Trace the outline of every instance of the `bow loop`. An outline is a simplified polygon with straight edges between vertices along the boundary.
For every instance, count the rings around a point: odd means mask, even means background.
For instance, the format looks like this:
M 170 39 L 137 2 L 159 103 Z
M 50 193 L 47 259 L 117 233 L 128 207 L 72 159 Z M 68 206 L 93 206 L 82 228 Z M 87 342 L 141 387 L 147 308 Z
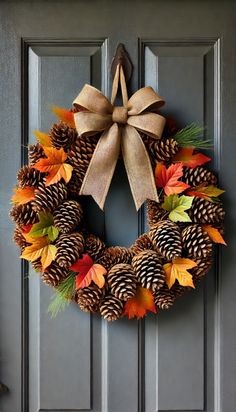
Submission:
M 76 127 L 79 136 L 89 137 L 99 132 L 103 132 L 99 140 L 86 173 L 80 190 L 80 194 L 85 195 L 92 195 L 102 210 L 107 195 L 121 147 L 125 166 L 136 208 L 138 209 L 147 198 L 151 200 L 158 201 L 158 197 L 151 165 L 145 146 L 138 131 L 143 132 L 156 139 L 161 138 L 165 122 L 165 118 L 155 112 L 164 104 L 164 100 L 159 96 L 155 92 L 151 87 L 145 87 L 139 90 L 128 100 L 127 90 L 122 66 L 118 64 L 113 84 L 112 97 L 112 104 L 98 89 L 86 84 L 73 103 L 77 107 L 84 109 L 74 114 Z M 115 101 L 119 83 L 120 81 L 123 101 L 123 106 L 119 107 L 112 105 Z

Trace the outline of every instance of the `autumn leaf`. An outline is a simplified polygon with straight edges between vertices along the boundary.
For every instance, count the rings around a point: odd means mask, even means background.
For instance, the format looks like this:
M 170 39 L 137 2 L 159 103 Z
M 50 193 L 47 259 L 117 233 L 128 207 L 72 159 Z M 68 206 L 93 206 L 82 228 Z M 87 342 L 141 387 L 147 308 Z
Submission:
M 227 245 L 224 239 L 220 233 L 219 230 L 209 225 L 203 225 L 203 230 L 207 233 L 210 238 L 214 243 L 218 243 L 222 244 Z
M 191 222 L 191 220 L 189 216 L 185 211 L 191 208 L 193 199 L 193 197 L 189 196 L 182 195 L 182 196 L 175 195 L 171 195 L 169 196 L 165 196 L 164 199 L 164 203 L 162 204 L 162 208 L 170 212 L 169 215 L 169 219 L 173 221 L 174 222 Z
M 12 202 L 16 204 L 21 205 L 25 204 L 35 199 L 35 188 L 30 186 L 26 186 L 28 187 L 20 188 L 15 188 L 13 189 L 15 193 L 12 197 Z
M 188 147 L 184 148 L 180 148 L 176 155 L 171 159 L 175 162 L 182 162 L 183 166 L 189 167 L 191 168 L 195 168 L 202 165 L 211 160 L 211 158 L 201 153 L 194 153 L 194 147 Z
M 215 186 L 211 185 L 207 186 L 206 184 L 201 184 L 201 185 L 191 188 L 187 191 L 187 194 L 193 196 L 203 198 L 209 201 L 212 201 L 226 191 L 220 189 Z
M 70 267 L 70 271 L 71 270 L 79 275 L 76 276 L 76 288 L 79 289 L 86 287 L 90 285 L 92 281 L 100 288 L 104 287 L 105 282 L 104 275 L 108 274 L 106 270 L 102 265 L 98 264 L 94 264 L 93 260 L 91 258 L 88 254 L 83 254 L 83 255 L 82 259 L 78 259 L 77 262 Z
M 31 229 L 33 225 L 31 224 L 26 225 L 21 226 L 21 228 L 20 228 L 22 232 L 24 235 L 30 232 Z
M 179 284 L 183 286 L 189 286 L 193 288 L 195 288 L 194 284 L 193 283 L 192 276 L 188 271 L 188 269 L 190 269 L 198 265 L 195 262 L 190 259 L 184 258 L 176 258 L 171 263 L 167 263 L 163 265 L 166 277 L 166 282 L 170 290 L 171 286 L 172 287 L 176 280 L 178 280 Z
M 47 237 L 43 237 L 37 238 L 36 239 L 29 235 L 24 235 L 25 238 L 28 243 L 31 243 L 31 245 L 26 247 L 22 253 L 20 257 L 32 262 L 40 258 L 43 269 L 43 270 L 47 268 L 55 258 L 57 250 L 56 246 L 49 243 L 49 241 Z
M 159 162 L 156 164 L 155 175 L 156 186 L 160 188 L 163 188 L 166 195 L 178 194 L 190 187 L 190 186 L 185 183 L 177 180 L 183 176 L 183 166 L 181 162 L 179 163 L 173 164 L 167 169 L 165 165 L 163 163 Z
M 33 131 L 33 132 L 35 135 L 38 141 L 42 146 L 47 147 L 51 147 L 52 145 L 51 139 L 49 135 L 45 133 L 38 131 L 34 130 L 36 131 Z
M 140 287 L 138 287 L 136 293 L 136 295 L 125 303 L 124 310 L 124 315 L 128 316 L 129 319 L 136 317 L 138 320 L 146 315 L 147 311 L 150 311 L 154 313 L 157 313 L 152 292 L 148 289 Z
M 58 236 L 59 232 L 57 228 L 52 224 L 54 224 L 53 215 L 49 213 L 39 212 L 38 217 L 39 215 L 39 222 L 33 225 L 29 233 L 30 236 L 34 237 L 38 237 L 47 236 L 50 241 L 55 241 Z
M 69 127 L 74 128 L 75 128 L 74 115 L 75 114 L 71 111 L 67 109 L 56 106 L 53 106 L 52 109 L 53 113 L 62 121 L 66 123 Z
M 68 155 L 64 152 L 63 148 L 57 149 L 50 147 L 44 147 L 44 151 L 47 158 L 41 158 L 33 167 L 39 171 L 49 173 L 46 177 L 46 186 L 48 186 L 58 182 L 62 177 L 67 184 L 71 178 L 73 167 L 70 165 L 65 163 Z

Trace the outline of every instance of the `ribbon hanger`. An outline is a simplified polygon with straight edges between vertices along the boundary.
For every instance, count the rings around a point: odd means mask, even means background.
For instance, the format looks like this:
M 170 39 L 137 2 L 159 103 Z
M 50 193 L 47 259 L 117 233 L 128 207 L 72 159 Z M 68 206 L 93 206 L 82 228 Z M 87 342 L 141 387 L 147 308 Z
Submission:
M 165 123 L 165 118 L 157 113 L 158 109 L 164 104 L 164 100 L 150 87 L 145 87 L 140 89 L 128 100 L 128 96 L 124 72 L 122 65 L 118 63 L 112 85 L 111 102 L 98 89 L 86 84 L 72 104 L 82 107 L 86 111 L 81 111 L 74 114 L 76 127 L 78 134 L 89 139 L 89 136 L 99 132 L 103 132 L 99 140 L 84 178 L 80 191 L 80 195 L 91 195 L 95 200 L 101 209 L 103 209 L 119 155 L 121 149 L 126 170 L 132 194 L 137 211 L 146 199 L 148 199 L 158 202 L 158 197 L 151 164 L 146 148 L 138 131 L 145 133 L 155 139 L 159 139 L 162 134 Z M 120 83 L 123 106 L 114 106 Z

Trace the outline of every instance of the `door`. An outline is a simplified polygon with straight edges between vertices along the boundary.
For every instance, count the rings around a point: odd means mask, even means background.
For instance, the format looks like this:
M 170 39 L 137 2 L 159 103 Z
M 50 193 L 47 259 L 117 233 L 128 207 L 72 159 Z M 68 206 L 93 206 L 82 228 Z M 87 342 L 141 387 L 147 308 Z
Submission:
M 236 3 L 232 1 L 157 1 L 97 0 L 91 1 L 55 0 L 15 1 L 0 1 L 0 44 L 1 76 L 0 80 L 1 158 L 1 214 L 0 363 L 0 381 L 9 387 L 9 392 L 0 394 L 0 412 L 85 412 L 168 412 L 177 411 L 234 412 L 236 408 L 236 305 L 235 294 L 236 288 L 234 247 L 236 240 L 236 193 L 235 189 L 236 117 Z M 205 124 L 213 142 L 214 168 L 219 175 L 221 184 L 226 190 L 225 205 L 227 211 L 226 236 L 229 246 L 221 254 L 217 251 L 213 270 L 197 290 L 181 298 L 170 311 L 148 316 L 144 321 L 119 320 L 111 325 L 98 316 L 89 316 L 72 305 L 52 320 L 46 310 L 53 292 L 33 274 L 29 277 L 28 266 L 18 259 L 19 252 L 11 241 L 12 227 L 8 217 L 9 203 L 17 169 L 27 160 L 27 146 L 32 140 L 32 129 L 47 131 L 54 118 L 50 111 L 50 104 L 68 107 L 85 82 L 90 83 L 109 95 L 111 87 L 110 65 L 117 43 L 123 42 L 135 67 L 129 87 L 130 94 L 142 85 L 151 85 L 167 102 L 163 113 L 174 116 L 182 126 L 194 121 Z M 104 214 L 92 211 L 94 230 L 103 235 L 109 244 L 129 245 L 146 227 L 144 210 L 136 213 L 124 170 L 121 163 L 117 169 L 107 201 Z

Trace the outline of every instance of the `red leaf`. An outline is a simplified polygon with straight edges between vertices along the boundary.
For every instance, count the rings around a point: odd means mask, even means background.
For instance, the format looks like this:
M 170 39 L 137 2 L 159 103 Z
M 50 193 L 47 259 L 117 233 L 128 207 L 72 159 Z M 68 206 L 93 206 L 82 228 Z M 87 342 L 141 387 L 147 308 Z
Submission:
M 157 187 L 162 188 L 163 188 L 166 195 L 178 194 L 190 187 L 190 186 L 178 180 L 180 178 L 183 176 L 183 166 L 181 162 L 172 165 L 167 169 L 165 165 L 162 163 L 157 163 L 155 171 L 155 178 Z
M 182 162 L 183 166 L 189 167 L 191 168 L 195 168 L 198 166 L 202 165 L 211 160 L 211 158 L 204 155 L 205 154 L 199 153 L 195 153 L 194 155 L 194 147 L 189 147 L 187 148 L 180 148 L 177 154 L 174 156 L 173 161 L 176 162 Z
M 146 315 L 147 311 L 150 311 L 154 313 L 157 313 L 152 292 L 148 289 L 140 287 L 138 287 L 137 290 L 136 295 L 125 303 L 124 311 L 124 315 L 127 315 L 129 319 L 136 317 L 138 320 Z
M 94 264 L 93 261 L 89 255 L 85 254 L 84 254 L 82 258 L 83 259 L 78 259 L 76 263 L 70 267 L 71 268 L 69 269 L 79 274 L 76 277 L 76 288 L 79 289 L 86 287 L 90 285 L 92 281 L 101 289 L 104 285 L 105 281 L 104 276 L 107 272 L 105 268 L 101 265 L 97 264 Z
M 69 127 L 74 128 L 75 128 L 74 117 L 74 113 L 70 110 L 56 106 L 54 106 L 53 105 L 52 110 L 57 117 L 59 117 L 60 120 L 66 123 Z
M 25 234 L 29 233 L 33 225 L 34 224 L 27 224 L 29 225 L 25 225 L 21 226 L 21 230 L 23 234 Z

